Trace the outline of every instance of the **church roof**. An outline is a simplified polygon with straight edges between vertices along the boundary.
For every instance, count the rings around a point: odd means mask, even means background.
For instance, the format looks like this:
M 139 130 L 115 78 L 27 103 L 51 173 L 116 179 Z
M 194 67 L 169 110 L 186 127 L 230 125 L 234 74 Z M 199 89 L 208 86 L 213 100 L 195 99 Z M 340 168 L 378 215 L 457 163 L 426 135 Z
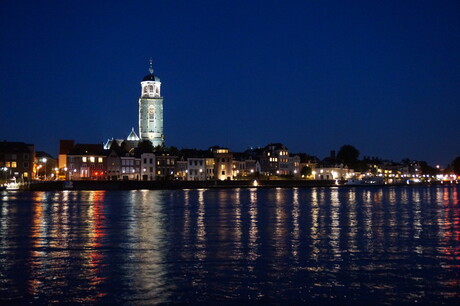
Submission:
M 150 59 L 149 74 L 144 77 L 142 81 L 158 81 L 159 83 L 160 79 L 158 77 L 153 74 L 154 69 L 153 71 L 152 59 Z
M 128 137 L 127 136 L 127 140 L 130 140 L 139 141 L 140 139 L 136 133 L 135 132 L 133 127 L 132 130 Z
M 143 81 L 158 81 L 159 83 L 160 79 L 158 77 L 152 74 L 148 74 L 150 75 L 146 75 L 142 80 Z

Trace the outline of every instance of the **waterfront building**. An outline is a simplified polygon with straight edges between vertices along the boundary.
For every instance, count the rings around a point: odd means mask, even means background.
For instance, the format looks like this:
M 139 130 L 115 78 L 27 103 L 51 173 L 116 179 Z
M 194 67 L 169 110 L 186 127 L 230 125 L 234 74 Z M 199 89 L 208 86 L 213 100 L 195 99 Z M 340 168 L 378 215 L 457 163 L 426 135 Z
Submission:
M 64 175 L 64 177 L 67 170 L 67 153 L 73 148 L 75 144 L 74 140 L 60 140 L 59 144 L 58 163 L 58 167 L 60 170 Z
M 155 171 L 156 169 L 156 179 L 159 180 L 167 180 L 174 179 L 174 174 L 176 170 L 176 161 L 178 158 L 177 156 L 173 156 L 171 155 L 167 152 L 155 152 L 156 166 Z
M 264 148 L 259 154 L 259 159 L 261 167 L 261 171 L 266 175 L 285 176 L 292 176 L 295 178 L 300 178 L 300 156 L 292 156 L 290 155 L 287 147 L 280 143 L 271 143 Z
M 353 169 L 348 169 L 348 167 L 341 164 L 340 165 L 330 166 L 322 167 L 324 166 L 318 166 L 313 172 L 313 174 L 316 180 L 346 180 L 350 178 L 355 177 L 355 173 Z
M 6 182 L 12 180 L 19 182 L 28 181 L 32 179 L 34 166 L 35 148 L 33 144 L 28 144 L 21 142 L 10 142 L 4 141 L 0 143 L 0 182 Z
M 261 171 L 260 162 L 252 156 L 248 151 L 241 153 L 233 153 L 234 158 L 233 163 L 233 176 L 237 179 L 251 179 L 257 176 Z
M 47 153 L 42 151 L 36 151 L 35 156 L 35 179 L 47 180 L 49 179 L 53 180 L 57 179 L 59 175 L 58 166 L 58 161 L 54 157 Z
M 184 159 L 184 156 L 181 156 L 180 158 L 176 160 L 175 175 L 175 179 L 185 181 L 187 180 L 188 170 L 188 161 Z
M 203 181 L 207 179 L 206 170 L 206 158 L 204 157 L 191 157 L 187 159 L 188 164 L 187 167 L 187 180 L 192 181 Z
M 206 176 L 206 180 L 214 180 L 215 178 L 215 170 L 216 166 L 215 165 L 216 161 L 215 161 L 214 157 L 208 156 L 205 159 L 205 166 Z
M 121 174 L 122 180 L 139 180 L 140 178 L 141 161 L 139 157 L 138 159 L 134 154 L 126 153 L 125 153 L 120 157 L 121 163 Z
M 106 160 L 110 150 L 105 150 L 102 144 L 76 144 L 67 154 L 67 161 L 69 177 L 70 180 L 100 180 L 107 179 L 106 166 Z
M 181 151 L 181 160 L 184 160 L 186 163 L 186 180 L 194 181 L 198 181 L 211 180 L 214 178 L 214 165 L 215 165 L 213 153 L 209 150 L 205 151 L 203 150 L 189 149 L 185 149 Z
M 215 147 L 211 147 L 210 150 L 214 156 L 214 180 L 233 180 L 233 155 L 228 148 L 222 148 L 217 146 Z
M 234 159 L 232 163 L 233 173 L 233 178 L 238 180 L 241 179 L 246 176 L 247 172 L 246 168 L 246 164 L 244 160 L 240 160 Z
M 121 157 L 123 153 L 120 147 L 116 141 L 114 141 L 111 145 L 109 151 L 109 153 L 107 157 L 107 179 L 110 180 L 117 180 L 121 179 Z
M 153 74 L 152 60 L 150 60 L 149 74 L 145 76 L 141 82 L 141 96 L 139 100 L 139 132 L 141 140 L 150 140 L 155 147 L 164 145 L 163 118 L 163 98 L 161 95 L 161 83 L 159 78 Z
M 144 152 L 146 153 L 141 153 L 140 157 L 141 165 L 141 174 L 142 180 L 147 181 L 151 181 L 155 180 L 156 175 L 155 168 L 155 154 L 152 152 Z

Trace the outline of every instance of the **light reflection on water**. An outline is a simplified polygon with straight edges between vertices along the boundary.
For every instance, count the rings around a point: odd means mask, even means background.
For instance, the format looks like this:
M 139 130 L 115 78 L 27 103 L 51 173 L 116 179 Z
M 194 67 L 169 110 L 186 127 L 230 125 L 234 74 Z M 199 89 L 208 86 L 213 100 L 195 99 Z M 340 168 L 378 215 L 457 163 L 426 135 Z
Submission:
M 223 189 L 168 191 L 137 191 L 115 192 L 97 191 L 75 192 L 1 192 L 0 216 L 0 302 L 44 303 L 53 302 L 113 303 L 144 304 L 250 300 L 266 302 L 300 301 L 318 303 L 372 302 L 382 304 L 401 302 L 420 303 L 456 302 L 460 301 L 460 212 L 458 187 L 437 187 L 244 189 Z

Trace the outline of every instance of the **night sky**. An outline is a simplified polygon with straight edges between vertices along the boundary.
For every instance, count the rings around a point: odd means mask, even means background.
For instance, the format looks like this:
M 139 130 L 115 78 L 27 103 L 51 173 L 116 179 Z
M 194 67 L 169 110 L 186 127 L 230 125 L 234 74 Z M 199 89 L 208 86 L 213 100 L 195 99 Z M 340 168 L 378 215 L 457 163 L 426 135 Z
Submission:
M 376 156 L 397 161 L 407 158 L 445 165 L 460 154 L 460 36 L 460 1 L 131 1 L 22 1 L 2 0 L 0 4 L 0 116 L 1 140 L 35 143 L 37 149 L 57 155 L 59 139 L 73 139 L 80 143 L 99 143 L 110 138 L 126 138 L 133 126 L 138 133 L 138 103 L 141 79 L 148 73 L 148 58 L 153 57 L 155 73 L 162 81 L 166 144 L 182 148 L 207 148 L 213 145 L 227 146 L 234 152 L 281 141 L 293 152 L 305 152 L 322 158 L 347 143 L 360 150 L 362 156 Z

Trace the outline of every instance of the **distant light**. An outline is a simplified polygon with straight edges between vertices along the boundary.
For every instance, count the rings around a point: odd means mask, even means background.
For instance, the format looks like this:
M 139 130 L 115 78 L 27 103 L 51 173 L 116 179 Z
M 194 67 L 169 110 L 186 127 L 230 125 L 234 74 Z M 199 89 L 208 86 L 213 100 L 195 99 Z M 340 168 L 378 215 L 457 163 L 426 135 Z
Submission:
M 253 182 L 253 186 L 256 187 L 258 186 L 258 184 L 257 180 L 254 180 Z

